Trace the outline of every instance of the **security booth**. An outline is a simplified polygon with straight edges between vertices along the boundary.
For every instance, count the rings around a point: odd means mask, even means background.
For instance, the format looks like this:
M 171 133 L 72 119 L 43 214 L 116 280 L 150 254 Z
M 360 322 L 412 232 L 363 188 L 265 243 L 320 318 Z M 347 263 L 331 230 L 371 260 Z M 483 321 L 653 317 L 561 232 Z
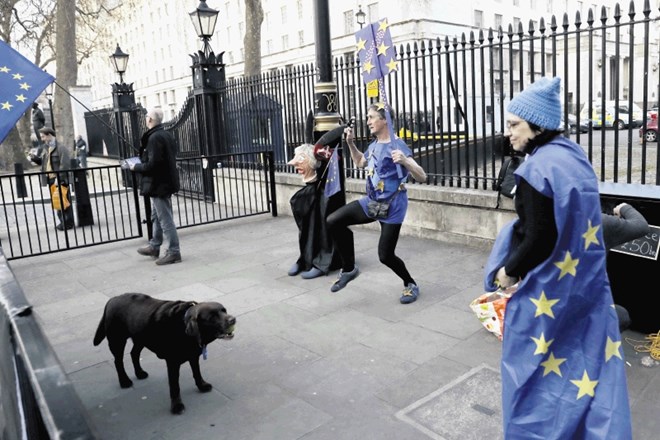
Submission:
M 235 100 L 228 99 L 227 103 L 228 151 L 222 153 L 236 153 L 264 151 L 270 150 L 274 152 L 275 162 L 284 162 L 288 161 L 284 145 L 283 106 L 273 98 L 263 93 L 259 93 L 247 102 L 239 102 Z M 301 117 L 299 121 L 290 121 L 294 126 L 297 122 L 302 126 L 305 118 Z
M 611 213 L 613 208 L 621 203 L 628 203 L 640 212 L 646 219 L 650 227 L 650 232 L 645 236 L 616 247 L 608 252 L 607 269 L 615 304 L 622 306 L 629 312 L 631 320 L 631 329 L 646 334 L 660 332 L 660 295 L 657 291 L 657 278 L 660 271 L 660 263 L 658 256 L 660 245 L 660 187 L 648 185 L 612 183 L 600 182 L 601 204 L 604 212 Z

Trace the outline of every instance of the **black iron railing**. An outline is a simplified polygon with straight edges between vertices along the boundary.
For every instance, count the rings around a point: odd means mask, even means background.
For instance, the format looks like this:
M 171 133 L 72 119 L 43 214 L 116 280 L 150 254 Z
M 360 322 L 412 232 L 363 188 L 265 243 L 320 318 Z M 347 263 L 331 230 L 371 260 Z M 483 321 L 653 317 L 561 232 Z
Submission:
M 53 207 L 49 187 L 41 184 L 45 173 L 33 172 L 0 176 L 0 244 L 8 260 L 148 236 L 143 228 L 148 220 L 150 210 L 149 199 L 139 195 L 139 175 L 123 170 L 118 165 L 112 165 L 58 172 L 58 181 L 66 184 L 72 203 L 70 208 L 75 219 L 75 228 L 60 230 L 55 228 L 62 222 Z M 176 226 L 180 228 L 267 213 L 277 214 L 272 151 L 177 159 L 181 189 L 172 199 Z

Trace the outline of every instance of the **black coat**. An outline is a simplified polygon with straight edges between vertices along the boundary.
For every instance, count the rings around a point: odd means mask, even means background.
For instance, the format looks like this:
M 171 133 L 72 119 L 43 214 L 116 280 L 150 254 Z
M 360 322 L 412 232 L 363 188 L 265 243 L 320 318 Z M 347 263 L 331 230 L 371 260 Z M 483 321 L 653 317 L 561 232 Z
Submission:
M 140 189 L 143 196 L 166 198 L 177 192 L 180 188 L 178 171 L 176 165 L 176 146 L 174 138 L 170 133 L 164 130 L 161 124 L 150 129 L 142 136 L 140 154 L 141 163 L 135 165 L 134 170 L 142 175 Z

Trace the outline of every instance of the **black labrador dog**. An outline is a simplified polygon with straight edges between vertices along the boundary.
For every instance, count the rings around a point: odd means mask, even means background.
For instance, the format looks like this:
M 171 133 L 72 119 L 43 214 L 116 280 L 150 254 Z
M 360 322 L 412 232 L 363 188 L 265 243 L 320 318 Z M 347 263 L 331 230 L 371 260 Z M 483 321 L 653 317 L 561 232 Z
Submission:
M 171 413 L 180 414 L 186 409 L 180 397 L 179 372 L 181 364 L 189 362 L 197 388 L 203 393 L 212 390 L 212 385 L 204 381 L 201 375 L 199 363 L 199 356 L 206 351 L 206 345 L 217 339 L 231 339 L 236 321 L 234 317 L 228 314 L 224 306 L 216 302 L 165 301 L 156 299 L 144 294 L 134 293 L 126 293 L 110 299 L 107 303 L 93 341 L 94 346 L 99 345 L 106 336 L 110 350 L 113 355 L 120 386 L 125 389 L 133 385 L 126 373 L 123 362 L 124 348 L 129 337 L 133 340 L 133 347 L 130 353 L 136 377 L 140 379 L 148 378 L 148 373 L 140 366 L 140 354 L 143 348 L 147 348 L 166 361 L 171 402 Z

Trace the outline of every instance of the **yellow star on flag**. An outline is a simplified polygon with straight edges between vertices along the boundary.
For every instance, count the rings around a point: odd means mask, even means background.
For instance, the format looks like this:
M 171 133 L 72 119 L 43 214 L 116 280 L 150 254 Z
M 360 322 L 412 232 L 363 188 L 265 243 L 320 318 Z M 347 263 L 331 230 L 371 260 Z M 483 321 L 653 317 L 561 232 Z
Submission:
M 585 240 L 585 251 L 591 243 L 598 245 L 600 244 L 596 236 L 597 231 L 599 230 L 601 225 L 592 226 L 591 220 L 588 220 L 588 228 L 586 232 L 582 236 Z
M 398 62 L 393 58 L 386 64 L 389 69 L 389 72 L 387 73 L 394 71 L 398 71 Z
M 21 102 L 25 102 L 26 98 L 27 99 L 24 95 L 20 94 L 22 95 L 16 95 L 16 100 Z
M 583 376 L 581 380 L 571 380 L 570 382 L 578 387 L 578 392 L 576 400 L 586 395 L 593 397 L 596 395 L 594 391 L 599 381 L 591 381 L 585 369 Z
M 20 85 L 20 89 L 27 90 L 28 90 L 32 87 L 29 84 L 25 83 L 21 83 Z
M 366 46 L 366 40 L 360 38 L 357 43 L 356 46 L 356 51 L 359 52 L 362 50 L 366 50 L 365 44 Z
M 553 353 L 551 352 L 546 361 L 542 362 L 540 365 L 544 367 L 544 371 L 543 375 L 544 377 L 552 372 L 556 373 L 560 377 L 562 376 L 561 371 L 559 367 L 562 363 L 566 361 L 566 358 L 555 358 Z
M 381 110 L 385 108 L 385 104 L 382 102 L 378 102 L 376 105 L 378 110 Z
M 7 101 L 1 104 L 2 111 L 3 110 L 12 110 L 10 109 L 14 106 Z
M 369 168 L 367 172 L 367 175 L 370 177 L 374 175 L 374 170 L 373 168 Z
M 615 356 L 623 360 L 622 355 L 621 357 L 620 351 L 621 341 L 614 341 L 608 336 L 606 345 L 605 354 L 606 362 L 610 360 L 614 356 Z
M 7 67 L 5 66 L 1 66 L 3 67 L 0 67 L 0 72 L 5 73 L 7 73 L 11 70 Z
M 552 307 L 560 300 L 556 299 L 552 300 L 548 300 L 545 295 L 544 291 L 542 291 L 540 297 L 537 299 L 533 298 L 529 298 L 531 302 L 533 302 L 536 306 L 535 317 L 545 314 L 549 316 L 554 319 L 554 315 L 552 311 Z
M 367 73 L 371 73 L 370 72 L 374 67 L 374 65 L 370 62 L 372 61 L 368 61 L 364 64 L 364 68 L 363 71 Z
M 534 353 L 534 355 L 547 353 L 549 346 L 553 343 L 554 339 L 547 341 L 545 339 L 543 331 L 540 336 L 540 338 L 536 338 L 532 337 L 530 338 L 535 342 L 536 346 L 536 349 Z
M 377 184 L 376 186 L 376 190 L 383 192 L 384 190 L 384 181 L 380 180 Z
M 571 251 L 567 251 L 565 257 L 563 261 L 554 263 L 560 270 L 559 280 L 568 273 L 576 277 L 576 268 L 579 262 L 579 259 L 572 259 L 570 252 Z
M 389 25 L 387 22 L 387 19 L 384 19 L 383 21 L 379 23 L 379 32 L 380 30 L 384 31 L 387 30 L 387 29 Z
M 389 46 L 386 46 L 383 41 L 380 46 L 378 48 L 378 55 L 384 55 L 386 54 L 388 49 L 389 49 Z
M 14 74 L 13 75 L 13 79 L 19 80 L 23 79 L 24 76 L 18 73 Z

